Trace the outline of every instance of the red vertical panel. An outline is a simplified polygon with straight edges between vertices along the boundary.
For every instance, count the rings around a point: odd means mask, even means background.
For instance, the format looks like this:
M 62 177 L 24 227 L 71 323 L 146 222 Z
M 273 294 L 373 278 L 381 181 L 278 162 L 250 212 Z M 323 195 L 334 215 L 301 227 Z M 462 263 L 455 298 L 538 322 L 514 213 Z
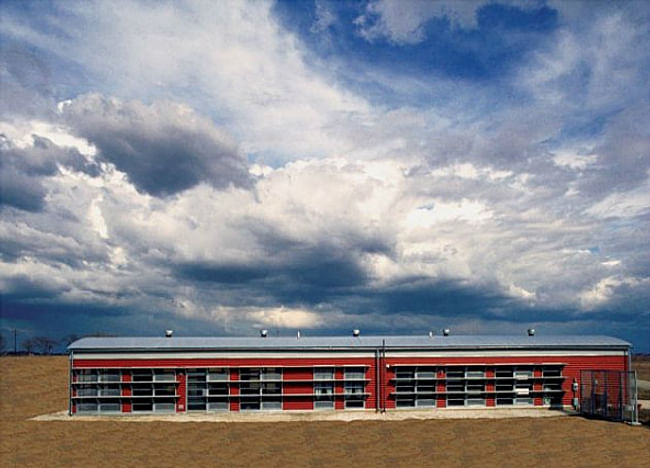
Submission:
M 495 373 L 494 368 L 486 368 L 485 377 L 488 379 L 486 383 L 486 390 L 487 394 L 486 399 L 486 407 L 492 407 L 496 406 L 495 394 L 493 393 L 495 390 L 495 380 L 494 382 Z
M 366 368 L 365 378 L 369 379 L 366 383 L 366 390 L 369 394 L 366 400 L 365 407 L 368 408 L 376 409 L 381 395 L 381 388 L 377 388 L 377 372 L 380 372 L 381 377 L 381 368 L 376 370 L 374 357 L 370 364 L 370 367 Z M 385 382 L 388 372 L 384 372 L 384 379 L 380 382 L 380 386 L 386 387 Z
M 177 387 L 177 392 L 179 396 L 177 400 L 176 411 L 179 412 L 186 412 L 186 373 L 184 370 L 180 370 L 175 374 L 178 382 Z
M 436 407 L 441 408 L 446 407 L 446 396 L 444 394 L 439 394 L 437 400 Z M 436 385 L 436 389 L 438 392 L 445 392 L 446 388 L 445 382 L 439 380 Z M 437 379 L 444 379 L 446 376 L 444 369 L 439 369 L 437 373 Z
M 381 380 L 381 384 L 383 385 L 383 389 L 381 389 L 383 396 L 383 401 L 385 405 L 386 409 L 394 409 L 396 405 L 395 399 L 391 396 L 395 389 L 395 383 L 394 379 L 396 374 L 395 367 L 391 365 L 387 362 L 384 362 L 382 372 L 383 370 L 383 377 Z
M 231 398 L 230 403 L 230 411 L 239 411 L 240 407 L 239 400 L 238 398 Z M 234 396 L 239 395 L 239 384 L 235 383 L 230 383 L 230 394 Z M 239 373 L 238 369 L 230 369 L 230 379 L 234 381 L 239 381 Z
M 304 395 L 313 393 L 313 386 L 312 382 L 313 376 L 312 368 L 286 368 L 283 372 L 283 410 L 313 410 L 313 397 Z
M 343 382 L 344 376 L 344 372 L 343 368 L 339 367 L 335 369 L 335 377 L 336 379 L 334 391 L 335 395 L 341 395 L 344 391 L 344 386 Z M 344 400 L 342 396 L 335 396 L 335 409 L 339 410 L 344 408 Z
M 73 401 L 71 407 L 71 413 L 74 414 L 76 413 L 76 402 Z

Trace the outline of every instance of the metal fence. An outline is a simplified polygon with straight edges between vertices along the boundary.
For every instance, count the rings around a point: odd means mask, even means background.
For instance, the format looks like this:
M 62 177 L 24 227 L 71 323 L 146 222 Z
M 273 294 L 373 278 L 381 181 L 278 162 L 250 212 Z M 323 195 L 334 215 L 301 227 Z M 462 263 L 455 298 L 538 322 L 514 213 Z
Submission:
M 612 420 L 636 423 L 638 419 L 636 378 L 636 371 L 594 370 L 582 370 L 580 378 L 580 412 L 588 416 L 605 418 Z

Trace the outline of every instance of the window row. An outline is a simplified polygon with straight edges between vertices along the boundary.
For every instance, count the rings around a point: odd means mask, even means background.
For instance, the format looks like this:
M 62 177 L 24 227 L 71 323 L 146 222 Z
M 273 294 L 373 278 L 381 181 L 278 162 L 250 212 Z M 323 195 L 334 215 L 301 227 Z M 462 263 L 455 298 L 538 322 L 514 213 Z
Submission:
M 425 380 L 429 379 L 434 380 L 461 379 L 522 379 L 522 380 L 535 378 L 534 366 L 498 366 L 493 368 L 493 377 L 487 377 L 487 373 L 488 367 L 484 366 L 398 366 L 395 371 L 395 381 L 414 379 Z M 555 366 L 543 366 L 541 378 L 549 378 L 562 377 L 562 366 L 559 365 Z

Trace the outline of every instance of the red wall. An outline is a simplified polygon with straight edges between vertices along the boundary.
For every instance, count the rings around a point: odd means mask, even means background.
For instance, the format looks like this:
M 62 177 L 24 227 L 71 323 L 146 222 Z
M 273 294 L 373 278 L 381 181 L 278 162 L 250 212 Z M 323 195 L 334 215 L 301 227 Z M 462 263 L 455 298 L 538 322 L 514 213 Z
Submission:
M 335 396 L 344 393 L 343 379 L 344 374 L 342 365 L 368 366 L 366 376 L 368 380 L 366 390 L 370 394 L 366 402 L 366 409 L 379 407 L 394 408 L 395 404 L 390 395 L 395 386 L 391 380 L 395 373 L 394 366 L 398 364 L 421 365 L 472 364 L 540 364 L 534 373 L 541 376 L 541 363 L 564 363 L 563 405 L 570 405 L 574 395 L 571 387 L 574 379 L 580 380 L 580 369 L 627 370 L 627 357 L 622 355 L 618 356 L 546 356 L 542 355 L 525 357 L 441 357 L 434 358 L 406 357 L 380 359 L 380 369 L 381 389 L 376 388 L 375 369 L 375 358 L 340 358 L 333 355 L 331 359 L 323 358 L 299 358 L 211 359 L 111 359 L 73 360 L 73 369 L 92 368 L 125 368 L 134 367 L 165 368 L 222 367 L 248 366 L 263 367 L 284 367 L 283 393 L 287 394 L 312 393 L 313 389 L 311 382 L 298 382 L 312 379 L 312 365 L 329 365 L 335 368 L 335 376 L 337 380 L 334 385 L 335 409 L 344 409 L 344 401 L 342 396 Z M 313 400 L 312 396 L 298 397 L 286 396 L 283 400 L 283 410 L 309 410 L 313 408 Z M 185 371 L 181 371 L 178 375 L 180 397 L 177 404 L 177 411 L 186 411 Z M 236 397 L 230 401 L 230 411 L 239 411 L 239 405 Z M 238 380 L 238 370 L 231 368 L 231 380 Z M 231 395 L 237 395 L 239 391 L 238 385 L 231 385 Z M 445 400 L 443 396 L 437 400 L 437 407 L 445 407 Z M 491 396 L 486 402 L 488 406 L 494 406 L 494 400 Z M 541 398 L 536 398 L 535 405 L 542 405 Z M 438 383 L 438 390 L 444 390 L 444 384 Z M 492 383 L 488 383 L 486 390 L 494 389 Z M 130 405 L 123 406 L 123 411 L 130 411 Z M 445 377 L 442 371 L 438 377 Z M 123 380 L 129 378 L 127 372 Z M 488 376 L 493 375 L 490 368 Z
M 313 398 L 310 396 L 300 396 L 292 397 L 287 395 L 296 394 L 311 394 L 313 391 L 313 387 L 310 381 L 313 377 L 313 373 L 311 369 L 301 368 L 285 368 L 283 371 L 283 392 L 285 395 L 283 398 L 283 410 L 313 410 Z

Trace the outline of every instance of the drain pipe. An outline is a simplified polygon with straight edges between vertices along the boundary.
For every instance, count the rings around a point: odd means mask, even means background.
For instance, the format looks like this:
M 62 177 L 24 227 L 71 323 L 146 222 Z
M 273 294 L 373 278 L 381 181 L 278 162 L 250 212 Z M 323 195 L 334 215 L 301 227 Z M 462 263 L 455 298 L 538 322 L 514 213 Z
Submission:
M 381 382 L 380 380 L 382 400 L 381 405 L 382 409 L 382 413 L 386 413 L 385 391 L 384 387 L 385 377 L 385 364 L 386 358 L 385 343 L 385 339 L 382 339 L 382 348 L 381 371 Z
M 375 348 L 375 398 L 376 396 L 375 406 L 376 414 L 380 409 L 380 379 L 379 374 L 380 370 L 379 359 L 379 348 Z

